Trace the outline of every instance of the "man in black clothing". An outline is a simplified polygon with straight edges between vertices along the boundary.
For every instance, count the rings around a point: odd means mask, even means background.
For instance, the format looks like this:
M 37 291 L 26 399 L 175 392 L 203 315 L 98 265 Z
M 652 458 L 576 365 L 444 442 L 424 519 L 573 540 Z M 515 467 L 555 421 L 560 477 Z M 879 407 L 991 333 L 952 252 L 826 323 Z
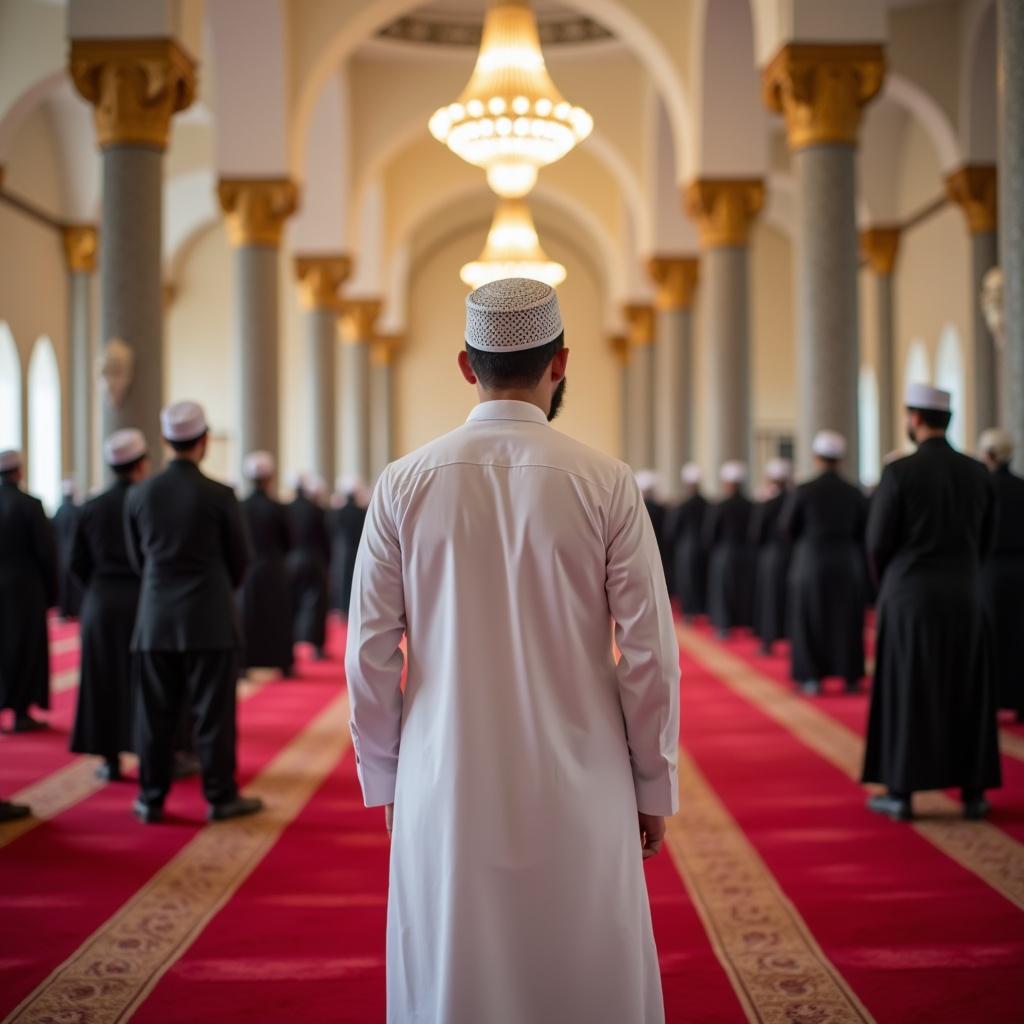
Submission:
M 766 463 L 765 474 L 768 484 L 769 496 L 754 507 L 751 519 L 751 542 L 756 558 L 753 610 L 753 629 L 761 644 L 761 654 L 771 655 L 773 645 L 787 635 L 786 622 L 787 590 L 791 548 L 788 538 L 779 530 L 780 514 L 789 495 L 792 472 L 791 461 L 781 458 L 773 458 Z
M 48 709 L 50 676 L 47 610 L 55 604 L 57 596 L 57 556 L 52 527 L 39 500 L 21 491 L 22 459 L 20 451 L 0 451 L 0 709 L 10 709 L 14 712 L 13 732 L 28 732 L 46 728 L 45 724 L 29 716 L 30 705 Z
M 259 451 L 248 454 L 244 462 L 244 474 L 253 486 L 252 493 L 241 504 L 242 513 L 253 548 L 253 557 L 238 595 L 242 632 L 242 668 L 277 668 L 285 678 L 291 675 L 293 666 L 292 611 L 286 560 L 291 544 L 287 510 L 270 494 L 277 466 L 271 453 Z
M 753 505 L 743 492 L 743 485 L 746 479 L 746 466 L 743 462 L 729 461 L 722 466 L 721 471 L 724 499 L 709 509 L 705 524 L 705 546 L 709 554 L 708 589 L 709 617 L 719 636 L 725 639 L 733 628 L 752 625 L 754 559 L 750 541 L 750 523 Z
M 80 585 L 71 570 L 71 553 L 73 540 L 80 509 L 75 500 L 75 485 L 73 479 L 67 478 L 62 483 L 63 501 L 52 519 L 57 544 L 58 558 L 58 614 L 65 620 L 77 618 L 79 614 L 82 594 Z
M 991 471 L 995 494 L 997 526 L 992 550 L 982 567 L 982 596 L 995 641 L 994 661 L 1000 707 L 1015 711 L 1018 721 L 1024 721 L 1024 480 L 1010 471 L 1013 452 L 1013 437 L 1005 430 L 987 430 L 982 436 L 979 447 L 986 466 Z
M 707 605 L 707 559 L 704 547 L 704 525 L 709 505 L 700 491 L 701 472 L 698 464 L 690 462 L 683 467 L 681 476 L 684 487 L 684 499 L 671 513 L 666 527 L 673 566 L 672 576 L 673 592 L 679 601 L 684 617 L 690 622 L 697 616 L 705 613 Z
M 666 582 L 671 590 L 672 569 L 669 540 L 666 530 L 667 509 L 661 498 L 661 482 L 657 473 L 652 470 L 645 469 L 637 471 L 635 478 L 642 495 L 645 507 L 651 520 L 658 546 Z
M 330 557 L 330 547 L 323 510 L 319 502 L 319 495 L 323 489 L 322 481 L 311 478 L 299 482 L 294 500 L 287 508 L 293 545 L 287 562 L 291 586 L 293 617 L 293 641 L 313 644 L 316 660 L 325 659 L 326 627 L 328 608 L 328 568 Z
M 867 601 L 863 554 L 868 502 L 859 489 L 839 476 L 839 466 L 846 453 L 846 438 L 833 431 L 820 431 L 814 439 L 813 449 L 820 475 L 796 488 L 783 510 L 780 528 L 794 546 L 789 582 L 789 629 L 791 642 L 792 676 L 807 696 L 818 695 L 823 678 L 837 676 L 845 680 L 847 692 L 856 692 L 865 673 L 864 618 Z
M 121 780 L 120 753 L 134 750 L 132 664 L 131 645 L 141 584 L 127 553 L 124 506 L 131 487 L 148 477 L 149 461 L 145 437 L 137 428 L 116 431 L 104 443 L 104 460 L 116 478 L 113 485 L 81 507 L 72 544 L 70 569 L 83 589 L 81 616 L 81 667 L 77 709 L 71 740 L 72 752 L 97 755 L 104 759 L 96 775 L 108 781 Z
M 330 605 L 347 619 L 349 607 L 356 556 L 366 517 L 366 508 L 357 500 L 361 482 L 354 478 L 343 478 L 339 483 L 338 493 L 341 503 L 326 512 L 326 525 L 331 544 L 330 569 Z
M 132 643 L 139 675 L 139 745 L 141 791 L 134 810 L 144 823 L 159 821 L 171 783 L 173 738 L 186 699 L 194 717 L 196 746 L 211 821 L 257 812 L 263 802 L 239 796 L 236 780 L 236 686 L 239 632 L 233 594 L 244 578 L 248 560 L 248 543 L 237 500 L 231 489 L 204 476 L 199 467 L 207 449 L 207 423 L 200 405 L 183 401 L 162 410 L 160 428 L 174 455 L 164 471 L 133 488 L 125 501 L 128 554 L 143 580 Z
M 997 698 L 990 646 L 980 595 L 981 564 L 991 551 L 994 539 L 996 507 L 992 477 L 979 462 L 952 450 L 944 435 L 951 417 L 949 393 L 921 384 L 912 384 L 906 398 L 908 429 L 919 447 L 916 453 L 887 466 L 871 503 L 866 546 L 879 579 L 877 660 L 862 781 L 884 784 L 889 792 L 870 798 L 868 808 L 902 821 L 911 818 L 913 791 L 961 788 L 966 818 L 979 819 L 989 811 L 983 791 L 1002 784 L 996 731 Z

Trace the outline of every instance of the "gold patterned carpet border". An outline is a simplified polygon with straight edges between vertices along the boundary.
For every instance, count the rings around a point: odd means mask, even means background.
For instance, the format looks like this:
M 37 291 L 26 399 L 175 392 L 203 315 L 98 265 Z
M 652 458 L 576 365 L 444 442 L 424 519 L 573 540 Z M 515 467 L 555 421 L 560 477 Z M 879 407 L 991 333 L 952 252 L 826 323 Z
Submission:
M 731 690 L 758 708 L 855 781 L 860 780 L 864 744 L 861 737 L 807 700 L 783 689 L 778 684 L 711 640 L 688 629 L 678 628 L 679 644 Z M 915 793 L 915 820 L 911 826 L 941 851 L 988 884 L 1017 907 L 1024 910 L 1024 846 L 1008 834 L 989 822 L 968 822 L 961 817 L 959 804 L 941 792 Z
M 795 1021 L 812 1021 L 816 1024 L 860 1024 L 874 1020 L 823 952 L 797 910 L 781 890 L 773 875 L 685 750 L 679 750 L 679 787 L 684 796 L 679 813 L 668 822 L 668 845 L 671 856 L 701 918 L 710 941 L 750 1021 L 760 1024 L 791 1024 Z
M 161 979 L 256 868 L 341 759 L 349 744 L 347 695 L 334 700 L 252 781 L 251 790 L 264 797 L 268 807 L 259 815 L 206 826 L 137 893 L 23 1001 L 7 1019 L 7 1024 L 50 1024 L 64 1020 L 84 1024 L 111 1024 L 128 1020 Z

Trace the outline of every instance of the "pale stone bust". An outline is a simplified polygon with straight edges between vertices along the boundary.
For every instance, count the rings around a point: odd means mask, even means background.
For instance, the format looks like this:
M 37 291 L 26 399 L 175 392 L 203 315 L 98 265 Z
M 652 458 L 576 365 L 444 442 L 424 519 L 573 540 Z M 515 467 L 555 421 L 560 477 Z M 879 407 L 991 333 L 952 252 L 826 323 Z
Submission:
M 983 279 L 980 297 L 981 308 L 988 327 L 998 345 L 1002 346 L 1004 341 L 1005 315 L 1003 296 L 1003 273 L 1001 267 L 996 266 L 991 268 L 985 275 Z
M 134 373 L 134 352 L 128 344 L 119 338 L 113 338 L 108 341 L 98 361 L 98 372 L 105 400 L 112 406 L 116 408 L 122 405 L 132 384 Z

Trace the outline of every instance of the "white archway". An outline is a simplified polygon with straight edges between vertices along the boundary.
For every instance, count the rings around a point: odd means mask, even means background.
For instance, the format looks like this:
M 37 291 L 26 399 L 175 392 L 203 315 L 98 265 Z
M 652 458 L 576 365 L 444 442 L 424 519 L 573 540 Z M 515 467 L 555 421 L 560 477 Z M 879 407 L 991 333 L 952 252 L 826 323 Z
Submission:
M 881 473 L 880 454 L 879 396 L 876 373 L 871 366 L 862 366 L 859 376 L 858 399 L 859 436 L 860 440 L 859 457 L 859 479 L 864 486 L 872 486 L 878 482 Z
M 963 161 L 962 150 L 955 131 L 948 117 L 932 96 L 918 85 L 905 76 L 890 70 L 886 76 L 882 92 L 882 97 L 890 99 L 904 108 L 921 124 L 930 138 L 943 173 L 948 173 L 956 169 Z
M 22 448 L 22 378 L 21 365 L 15 340 L 7 323 L 0 321 L 0 450 Z
M 907 351 L 904 367 L 904 394 L 908 385 L 914 383 L 930 384 L 932 379 L 929 356 L 924 341 L 918 337 L 911 341 Z
M 965 404 L 966 393 L 962 345 L 959 333 L 953 324 L 946 324 L 942 331 L 936 357 L 935 383 L 937 387 L 950 392 L 953 412 L 949 430 L 950 441 L 958 448 L 963 450 L 967 447 Z
M 61 502 L 62 453 L 61 442 L 61 386 L 59 369 L 53 344 L 48 337 L 42 336 L 35 342 L 29 364 L 28 375 L 28 486 L 30 491 L 40 498 L 49 512 L 53 513 Z

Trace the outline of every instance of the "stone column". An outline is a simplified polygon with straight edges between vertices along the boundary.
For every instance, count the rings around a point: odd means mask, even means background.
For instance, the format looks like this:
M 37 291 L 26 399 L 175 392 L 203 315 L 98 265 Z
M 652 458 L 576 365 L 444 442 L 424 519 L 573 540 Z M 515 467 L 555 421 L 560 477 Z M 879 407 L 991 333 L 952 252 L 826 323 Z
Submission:
M 144 430 L 154 460 L 160 456 L 159 412 L 163 401 L 163 324 L 161 296 L 163 156 L 172 115 L 189 106 L 195 95 L 195 63 L 171 39 L 74 39 L 71 44 L 70 75 L 78 92 L 94 106 L 97 135 L 102 155 L 102 207 L 100 231 L 101 328 L 104 435 L 126 426 Z
M 235 305 L 234 337 L 238 396 L 238 418 L 234 455 L 240 478 L 242 461 L 251 450 L 266 450 L 277 458 L 279 450 L 279 246 L 285 220 L 297 209 L 297 188 L 288 179 L 230 178 L 218 182 L 218 198 L 226 219 L 229 240 L 235 251 L 234 301 Z
M 899 440 L 894 419 L 897 399 L 895 383 L 899 376 L 896 369 L 894 281 L 893 277 L 900 239 L 901 228 L 893 226 L 879 226 L 864 230 L 860 236 L 861 251 L 871 271 L 874 290 L 877 340 L 876 369 L 878 396 L 878 411 L 879 465 L 883 464 L 884 457 L 898 445 Z
M 700 236 L 706 336 L 703 343 L 710 370 L 710 452 L 715 472 L 727 460 L 749 461 L 751 453 L 752 413 L 749 272 L 749 231 L 764 202 L 764 185 L 759 179 L 698 179 L 687 188 L 686 205 L 689 215 L 697 221 Z
M 654 468 L 654 410 L 653 399 L 654 377 L 653 347 L 655 315 L 654 307 L 648 304 L 634 303 L 625 306 L 624 310 L 630 354 L 628 367 L 629 447 L 632 464 L 636 469 Z
M 849 465 L 858 466 L 859 307 L 857 290 L 858 242 L 856 223 L 855 151 L 862 109 L 881 89 L 885 66 L 882 48 L 877 44 L 849 45 L 792 44 L 784 47 L 764 70 L 764 97 L 769 108 L 784 114 L 797 183 L 796 291 L 798 410 L 797 457 L 802 473 L 811 470 L 811 442 L 818 429 L 838 430 L 847 437 Z
M 998 261 L 997 208 L 997 173 L 994 165 L 966 165 L 946 178 L 948 198 L 962 208 L 971 241 L 971 282 L 972 334 L 974 397 L 974 417 L 968 429 L 972 445 L 984 429 L 1005 421 L 999 395 L 1000 380 L 1006 377 L 999 372 L 999 351 L 986 322 L 980 299 L 984 276 Z
M 630 352 L 628 336 L 622 334 L 609 336 L 609 346 L 619 368 L 620 410 L 620 460 L 634 466 L 631 449 L 631 427 L 629 373 Z
M 309 468 L 321 477 L 332 487 L 337 471 L 336 451 L 338 430 L 337 405 L 337 315 L 340 301 L 339 289 L 351 272 L 351 260 L 345 254 L 296 256 L 295 267 L 304 314 L 306 343 L 305 358 L 306 385 L 305 396 L 310 449 Z
M 364 298 L 343 300 L 341 307 L 342 357 L 342 471 L 347 474 L 353 474 L 364 480 L 370 479 L 370 349 L 376 335 L 375 326 L 382 304 L 379 299 Z
M 372 478 L 376 479 L 395 456 L 393 436 L 393 365 L 403 339 L 398 335 L 377 335 L 370 346 L 370 463 Z
M 674 499 L 681 495 L 681 468 L 692 457 L 694 392 L 692 377 L 692 311 L 698 276 L 698 260 L 692 256 L 653 257 L 647 267 L 656 288 L 656 315 L 654 357 L 654 441 L 655 467 L 663 479 L 667 498 Z
M 97 263 L 97 229 L 91 225 L 68 225 L 63 230 L 63 240 L 68 279 L 68 331 L 70 362 L 70 386 L 71 463 L 81 495 L 87 494 L 92 484 L 93 460 L 93 410 L 92 279 Z

